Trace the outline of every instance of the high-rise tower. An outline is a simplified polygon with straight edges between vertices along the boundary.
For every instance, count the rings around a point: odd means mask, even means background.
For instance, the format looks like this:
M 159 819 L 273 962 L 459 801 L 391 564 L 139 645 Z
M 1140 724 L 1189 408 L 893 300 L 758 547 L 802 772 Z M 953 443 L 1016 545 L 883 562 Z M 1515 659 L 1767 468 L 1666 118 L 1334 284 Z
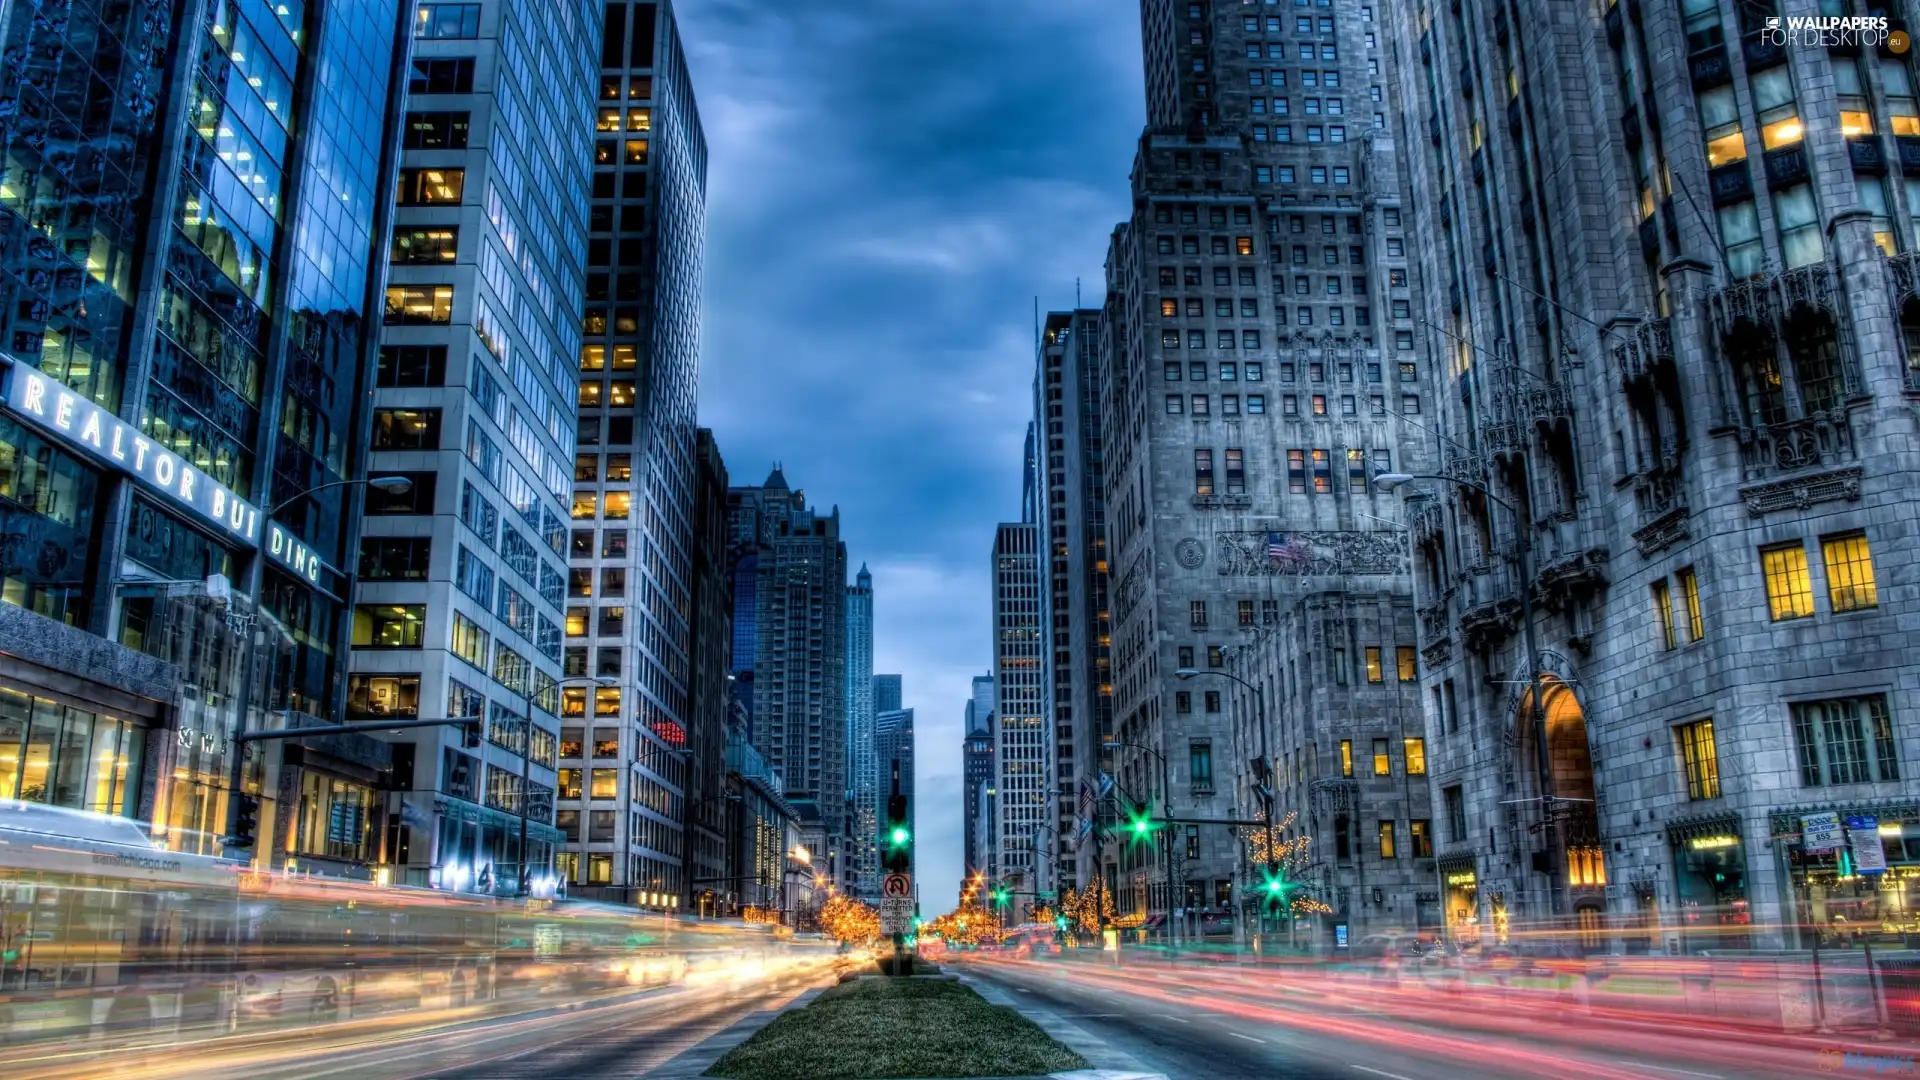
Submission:
M 878 837 L 880 801 L 886 797 L 875 754 L 876 718 L 873 671 L 873 578 L 864 563 L 853 585 L 847 589 L 846 735 L 848 780 L 853 819 L 849 829 L 852 846 L 852 884 L 858 895 L 877 895 L 879 863 Z

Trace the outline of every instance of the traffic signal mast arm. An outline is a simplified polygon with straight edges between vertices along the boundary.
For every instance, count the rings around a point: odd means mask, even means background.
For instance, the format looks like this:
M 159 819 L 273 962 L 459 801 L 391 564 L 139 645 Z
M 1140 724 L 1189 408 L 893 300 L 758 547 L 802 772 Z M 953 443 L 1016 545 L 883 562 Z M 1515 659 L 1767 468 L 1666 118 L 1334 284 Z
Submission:
M 243 731 L 235 734 L 232 739 L 238 743 L 296 738 L 311 736 L 376 731 L 387 731 L 442 726 L 470 727 L 477 730 L 483 721 L 479 718 L 446 718 L 384 722 L 326 725 L 270 730 Z

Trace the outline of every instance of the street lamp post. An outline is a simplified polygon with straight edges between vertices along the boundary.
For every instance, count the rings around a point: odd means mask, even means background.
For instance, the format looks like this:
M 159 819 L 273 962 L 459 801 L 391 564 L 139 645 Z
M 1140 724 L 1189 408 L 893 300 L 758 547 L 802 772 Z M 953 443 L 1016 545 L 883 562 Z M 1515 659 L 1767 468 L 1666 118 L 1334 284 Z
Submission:
M 1163 803 L 1162 818 L 1171 817 L 1171 791 L 1168 779 L 1168 768 L 1165 756 L 1157 749 L 1136 743 L 1115 741 L 1102 742 L 1103 749 L 1132 749 L 1151 755 L 1158 760 L 1160 767 L 1160 790 Z M 1163 845 L 1166 885 L 1167 921 L 1169 937 L 1173 937 L 1175 930 L 1174 915 L 1174 895 L 1175 889 L 1171 827 L 1168 822 L 1165 841 Z
M 1452 484 L 1475 491 L 1504 509 L 1513 517 L 1516 534 L 1516 551 L 1524 647 L 1527 654 L 1529 695 L 1536 726 L 1536 758 L 1543 822 L 1550 822 L 1552 805 L 1550 759 L 1548 745 L 1547 715 L 1540 686 L 1540 664 L 1531 597 L 1531 544 L 1529 524 L 1522 520 L 1518 506 L 1495 494 L 1485 485 L 1444 475 L 1388 473 L 1375 476 L 1372 483 L 1386 493 L 1414 480 L 1428 480 Z M 1554 887 L 1557 874 L 1550 866 L 1548 870 L 1549 885 L 1548 896 L 1550 912 L 1557 915 L 1558 905 Z
M 1253 693 L 1256 706 L 1256 722 L 1260 732 L 1261 757 L 1268 770 L 1269 783 L 1260 794 L 1266 814 L 1267 851 L 1268 855 L 1267 866 L 1270 881 L 1278 874 L 1277 847 L 1275 841 L 1275 820 L 1274 793 L 1272 787 L 1274 775 L 1268 742 L 1269 738 L 1264 706 L 1264 693 L 1261 687 L 1243 678 L 1224 671 L 1181 668 L 1175 672 L 1176 678 L 1185 681 L 1204 675 L 1223 678 L 1236 683 Z

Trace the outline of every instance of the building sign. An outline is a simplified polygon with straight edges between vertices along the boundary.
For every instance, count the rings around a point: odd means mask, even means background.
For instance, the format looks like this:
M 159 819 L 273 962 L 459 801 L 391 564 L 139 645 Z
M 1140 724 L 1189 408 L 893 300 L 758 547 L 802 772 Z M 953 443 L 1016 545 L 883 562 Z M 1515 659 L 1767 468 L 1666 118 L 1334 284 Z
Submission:
M 1854 867 L 1857 873 L 1865 875 L 1882 874 L 1888 869 L 1877 816 L 1870 815 L 1849 815 L 1845 821 L 1854 856 Z
M 262 544 L 263 512 L 193 465 L 147 437 L 112 413 L 17 360 L 11 364 L 4 401 L 11 411 L 164 496 L 174 508 L 185 511 L 219 537 L 252 549 L 259 549 L 309 583 L 320 584 L 325 564 L 318 553 L 276 523 L 264 522 L 266 538 Z
M 1349 947 L 1349 928 L 1347 924 L 1342 923 L 1335 926 L 1335 946 L 1342 949 Z
M 1802 850 L 1807 853 L 1818 853 L 1839 850 L 1844 844 L 1840 815 L 1836 812 L 1828 812 L 1802 816 Z
M 1689 840 L 1688 845 L 1691 850 L 1713 850 L 1731 848 L 1740 845 L 1738 836 L 1724 835 L 1697 836 Z

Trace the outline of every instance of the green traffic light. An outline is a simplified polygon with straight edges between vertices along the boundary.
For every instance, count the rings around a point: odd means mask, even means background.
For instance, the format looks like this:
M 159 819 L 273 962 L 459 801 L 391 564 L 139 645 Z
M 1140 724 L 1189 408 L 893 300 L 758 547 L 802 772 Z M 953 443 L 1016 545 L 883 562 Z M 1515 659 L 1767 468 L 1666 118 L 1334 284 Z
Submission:
M 1283 883 L 1277 879 L 1267 881 L 1267 891 L 1273 895 L 1279 895 L 1284 889 Z
M 890 833 L 891 841 L 894 846 L 901 846 L 906 844 L 910 839 L 910 831 L 904 826 L 895 826 Z

